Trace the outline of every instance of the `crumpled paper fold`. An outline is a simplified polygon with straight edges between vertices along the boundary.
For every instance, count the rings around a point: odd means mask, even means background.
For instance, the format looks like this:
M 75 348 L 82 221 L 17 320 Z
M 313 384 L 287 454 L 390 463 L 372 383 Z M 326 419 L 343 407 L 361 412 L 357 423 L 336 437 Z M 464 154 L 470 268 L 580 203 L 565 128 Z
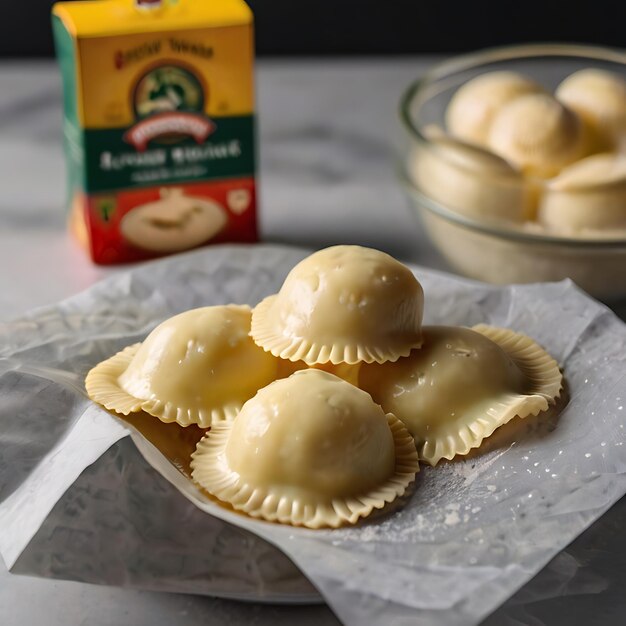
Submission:
M 277 290 L 290 268 L 308 253 L 283 246 L 221 246 L 155 262 L 115 276 L 66 301 L 0 326 L 0 555 L 14 572 L 142 588 L 285 602 L 316 601 L 318 591 L 345 624 L 475 624 L 504 601 L 626 492 L 626 451 L 623 446 L 626 417 L 626 327 L 608 309 L 579 291 L 571 282 L 503 287 L 488 286 L 421 268 L 413 268 L 425 289 L 425 323 L 463 325 L 485 323 L 526 333 L 545 347 L 561 364 L 568 382 L 559 411 L 509 423 L 497 432 L 477 454 L 421 471 L 416 491 L 400 511 L 346 529 L 313 531 L 255 521 L 221 507 L 204 496 L 179 469 L 183 466 L 168 459 L 135 425 L 116 418 L 86 400 L 82 381 L 89 368 L 126 345 L 141 340 L 161 320 L 192 307 L 235 302 L 253 304 Z

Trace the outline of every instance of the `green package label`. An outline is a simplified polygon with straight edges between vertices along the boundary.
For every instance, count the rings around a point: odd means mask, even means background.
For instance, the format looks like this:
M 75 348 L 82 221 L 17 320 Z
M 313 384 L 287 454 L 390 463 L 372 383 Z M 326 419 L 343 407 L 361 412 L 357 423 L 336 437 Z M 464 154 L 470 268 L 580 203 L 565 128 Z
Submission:
M 86 192 L 99 192 L 122 188 L 165 184 L 196 180 L 205 180 L 254 175 L 254 119 L 252 115 L 211 119 L 194 115 L 185 117 L 178 115 L 178 119 L 166 120 L 169 132 L 164 135 L 159 127 L 162 117 L 149 119 L 129 129 L 84 129 L 84 151 L 86 174 Z

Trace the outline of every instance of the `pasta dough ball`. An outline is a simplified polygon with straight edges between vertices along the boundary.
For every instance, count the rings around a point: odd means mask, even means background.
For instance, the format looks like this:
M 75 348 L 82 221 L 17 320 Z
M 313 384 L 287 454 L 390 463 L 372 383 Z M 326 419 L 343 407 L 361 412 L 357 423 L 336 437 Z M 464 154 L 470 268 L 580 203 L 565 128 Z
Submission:
M 541 178 L 549 178 L 556 175 L 565 166 L 583 157 L 588 151 L 588 138 L 584 127 L 578 115 L 547 94 L 530 94 L 518 98 L 502 108 L 496 116 L 490 129 L 488 142 L 491 149 L 527 174 Z
M 489 151 L 445 135 L 432 133 L 429 134 L 430 145 L 416 149 L 409 163 L 410 174 L 421 191 L 434 200 L 463 214 L 476 218 L 491 218 L 519 222 L 531 216 L 533 212 L 533 196 L 529 187 L 520 172 L 499 156 Z
M 586 230 L 603 230 L 626 229 L 626 156 L 613 153 L 605 153 L 591 156 L 575 163 L 566 168 L 555 178 L 550 181 L 539 208 L 538 221 L 552 231 L 572 235 L 580 234 Z
M 591 128 L 595 136 L 597 144 L 600 149 L 611 149 L 624 146 L 624 142 L 626 138 L 626 81 L 622 76 L 608 71 L 590 68 L 573 73 L 560 84 L 556 91 L 556 97 L 567 106 L 578 113 Z
M 494 117 L 503 106 L 522 95 L 543 92 L 543 88 L 534 81 L 515 72 L 507 71 L 495 71 L 483 74 L 467 82 L 459 88 L 451 99 L 446 111 L 446 125 L 449 132 L 460 139 L 481 145 L 486 145 L 491 125 Z

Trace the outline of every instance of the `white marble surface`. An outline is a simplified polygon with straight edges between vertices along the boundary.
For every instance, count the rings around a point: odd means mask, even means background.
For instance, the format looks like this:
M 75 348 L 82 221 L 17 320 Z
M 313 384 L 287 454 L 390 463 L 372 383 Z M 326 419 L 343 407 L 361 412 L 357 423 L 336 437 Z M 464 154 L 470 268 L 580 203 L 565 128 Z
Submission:
M 261 153 L 261 222 L 263 239 L 317 247 L 334 243 L 358 243 L 383 248 L 404 259 L 434 267 L 445 267 L 436 253 L 420 232 L 394 176 L 394 144 L 401 136 L 396 111 L 400 91 L 433 61 L 424 58 L 402 60 L 261 62 L 258 71 Z M 0 321 L 76 293 L 101 278 L 124 268 L 100 268 L 92 265 L 65 232 L 64 197 L 64 170 L 60 137 L 61 91 L 54 63 L 0 64 Z M 0 564 L 0 625 L 11 626 L 26 624 L 66 625 L 175 624 L 182 626 L 201 624 L 337 624 L 327 607 L 286 607 L 254 605 L 192 596 L 142 592 L 14 576 Z M 619 529 L 626 523 L 626 505 L 623 501 L 563 553 L 486 623 L 513 624 L 617 623 L 626 611 L 626 603 L 621 592 L 626 581 L 626 544 Z

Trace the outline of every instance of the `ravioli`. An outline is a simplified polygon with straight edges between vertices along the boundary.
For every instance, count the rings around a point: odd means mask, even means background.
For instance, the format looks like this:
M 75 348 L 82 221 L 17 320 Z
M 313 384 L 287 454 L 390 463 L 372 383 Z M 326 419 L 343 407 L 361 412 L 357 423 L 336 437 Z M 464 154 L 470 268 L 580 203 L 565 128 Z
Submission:
M 354 523 L 402 495 L 413 480 L 418 469 L 417 453 L 411 435 L 396 417 L 385 413 L 367 393 L 329 373 L 307 368 L 268 385 L 245 404 L 235 421 L 216 425 L 198 444 L 191 463 L 193 479 L 209 493 L 238 510 L 264 520 L 314 528 L 339 526 Z
M 439 326 L 424 327 L 424 343 L 421 349 L 413 351 L 410 356 L 394 363 L 362 366 L 358 383 L 385 411 L 392 412 L 404 423 L 416 440 L 419 459 L 435 465 L 443 458 L 448 459 L 465 454 L 477 446 L 497 428 L 516 416 L 525 417 L 545 410 L 560 394 L 562 379 L 557 363 L 538 345 L 528 337 L 509 330 L 480 325 L 473 329 Z
M 253 310 L 251 335 L 257 344 L 277 357 L 294 361 L 303 361 L 308 365 L 392 361 L 409 354 L 410 350 L 421 345 L 421 323 L 423 307 L 423 291 L 420 284 L 408 268 L 383 252 L 358 246 L 334 246 L 315 253 L 303 260 L 291 270 L 278 294 L 267 297 Z
M 155 328 L 143 343 L 130 346 L 91 370 L 86 379 L 86 387 L 89 397 L 107 408 L 125 415 L 142 410 L 166 422 L 176 421 L 181 425 L 197 424 L 201 427 L 208 427 L 217 421 L 233 418 L 244 403 L 261 388 L 276 379 L 278 372 L 278 360 L 255 345 L 249 336 L 251 311 L 249 306 L 225 305 L 194 309 L 172 317 Z

